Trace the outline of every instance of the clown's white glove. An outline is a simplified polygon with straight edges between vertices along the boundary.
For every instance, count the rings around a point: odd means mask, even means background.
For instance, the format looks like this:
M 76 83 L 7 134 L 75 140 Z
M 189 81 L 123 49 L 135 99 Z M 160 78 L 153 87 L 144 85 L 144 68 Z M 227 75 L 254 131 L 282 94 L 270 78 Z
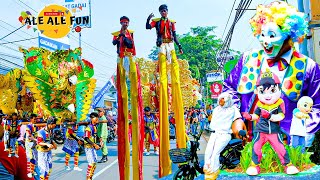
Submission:
M 270 121 L 274 122 L 278 122 L 284 119 L 284 117 L 282 115 L 278 114 L 272 114 L 270 118 Z

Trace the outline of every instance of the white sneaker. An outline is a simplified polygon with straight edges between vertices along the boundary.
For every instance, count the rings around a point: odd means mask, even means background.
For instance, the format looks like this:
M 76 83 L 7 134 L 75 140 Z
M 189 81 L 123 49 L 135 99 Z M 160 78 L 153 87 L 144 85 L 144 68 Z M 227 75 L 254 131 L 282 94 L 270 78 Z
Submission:
M 78 171 L 82 171 L 82 169 L 78 167 L 74 167 L 73 170 Z
M 144 155 L 149 156 L 150 154 L 150 152 L 146 152 L 146 154 Z
M 33 177 L 32 173 L 29 173 L 27 174 L 28 178 L 32 178 Z
M 66 170 L 68 171 L 72 169 L 68 166 L 66 166 Z
M 18 154 L 15 154 L 15 157 L 18 158 L 19 158 Z
M 8 155 L 8 157 L 11 157 L 12 156 L 10 152 Z
M 157 155 L 159 155 L 159 152 L 157 151 L 154 153 Z

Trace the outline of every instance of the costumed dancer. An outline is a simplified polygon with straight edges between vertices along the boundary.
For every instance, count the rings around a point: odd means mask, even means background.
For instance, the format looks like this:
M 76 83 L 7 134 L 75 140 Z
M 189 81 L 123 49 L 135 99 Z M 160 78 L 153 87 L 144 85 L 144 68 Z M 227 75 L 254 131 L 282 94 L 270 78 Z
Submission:
M 205 179 L 208 180 L 214 180 L 218 177 L 220 164 L 219 158 L 222 151 L 227 145 L 231 139 L 232 129 L 231 130 L 232 123 L 236 120 L 241 119 L 241 115 L 237 107 L 233 103 L 232 95 L 227 93 L 223 93 L 219 95 L 218 100 L 219 105 L 214 109 L 212 113 L 212 117 L 210 125 L 210 129 L 214 131 L 210 136 L 205 152 L 205 167 L 204 165 Z
M 9 131 L 6 130 L 8 121 L 7 118 L 8 116 L 4 115 L 6 114 L 3 114 L 2 110 L 0 110 L 1 124 L 2 128 L 3 126 L 4 133 L 3 137 L 4 145 L 4 151 L 8 151 L 8 145 L 9 135 Z
M 260 41 L 262 48 L 257 50 L 252 50 L 243 54 L 229 76 L 224 82 L 224 88 L 223 92 L 227 91 L 232 94 L 235 101 L 240 107 L 240 112 L 248 112 L 253 113 L 257 101 L 254 92 L 255 85 L 261 71 L 264 72 L 268 67 L 273 73 L 278 75 L 280 82 L 282 82 L 281 91 L 283 92 L 281 96 L 285 104 L 285 111 L 291 113 L 285 113 L 285 118 L 281 121 L 280 125 L 289 135 L 291 122 L 293 118 L 292 113 L 297 106 L 298 99 L 303 96 L 309 96 L 314 102 L 313 110 L 310 114 L 310 122 L 306 123 L 307 132 L 313 134 L 319 130 L 320 114 L 320 72 L 319 65 L 314 61 L 296 50 L 293 43 L 296 42 L 301 43 L 308 32 L 308 21 L 305 20 L 307 16 L 299 11 L 294 7 L 283 1 L 279 1 L 266 5 L 258 5 L 256 14 L 250 21 L 254 36 Z M 251 139 L 254 128 L 254 122 L 248 122 L 248 132 Z
M 257 94 L 258 98 L 257 107 L 252 115 L 246 112 L 243 113 L 243 117 L 247 120 L 254 121 L 259 120 L 256 125 L 254 132 L 255 134 L 253 142 L 252 157 L 252 162 L 250 167 L 245 171 L 249 175 L 258 175 L 260 172 L 260 164 L 262 157 L 262 148 L 268 141 L 277 154 L 280 160 L 282 165 L 284 165 L 285 173 L 288 174 L 297 174 L 299 171 L 295 166 L 291 164 L 288 153 L 284 146 L 280 128 L 280 121 L 284 120 L 285 114 L 285 104 L 281 96 L 281 86 L 279 78 L 274 74 L 267 69 L 267 71 L 261 74 L 260 78 L 257 80 L 255 93 Z
M 74 166 L 73 170 L 79 171 L 83 171 L 82 170 L 78 165 L 79 159 L 79 145 L 83 144 L 82 143 L 82 142 L 78 136 L 76 135 L 75 131 L 77 127 L 72 125 L 68 125 L 69 122 L 72 122 L 71 119 L 66 118 L 64 122 L 66 123 L 67 127 L 66 133 L 66 137 L 63 148 L 62 149 L 65 153 L 66 151 L 65 161 L 66 169 L 67 171 L 71 170 L 70 166 L 69 165 L 69 160 L 71 156 L 74 156 Z
M 171 164 L 169 154 L 170 145 L 169 134 L 168 107 L 168 85 L 167 70 L 166 68 L 167 64 L 167 60 L 172 63 L 171 75 L 172 95 L 172 106 L 174 107 L 173 111 L 175 116 L 177 133 L 176 131 L 178 148 L 186 148 L 185 133 L 185 128 L 183 110 L 183 104 L 180 83 L 179 66 L 176 54 L 174 47 L 174 41 L 178 46 L 181 54 L 183 53 L 181 44 L 180 44 L 176 35 L 175 21 L 168 18 L 168 6 L 164 4 L 159 7 L 159 13 L 161 14 L 161 18 L 152 19 L 151 23 L 149 22 L 154 15 L 152 12 L 148 17 L 146 24 L 146 29 L 151 29 L 155 27 L 157 34 L 157 39 L 156 44 L 159 50 L 159 57 L 158 61 L 159 65 L 160 83 L 160 104 L 159 108 L 160 114 L 160 155 L 159 176 L 161 177 L 167 175 L 171 173 Z
M 306 125 L 307 123 L 310 119 L 309 113 L 311 112 L 313 104 L 313 100 L 308 96 L 304 96 L 299 99 L 299 100 L 297 104 L 297 109 L 296 107 L 293 111 L 293 118 L 291 124 L 290 130 L 291 142 L 292 147 L 296 148 L 296 147 L 300 146 L 301 148 L 301 152 L 304 153 L 305 151 L 305 138 L 307 134 L 306 129 Z
M 30 120 L 29 124 L 26 125 L 25 143 L 26 155 L 28 161 L 27 162 L 27 168 L 28 172 L 27 176 L 30 178 L 32 178 L 37 161 L 38 156 L 36 148 L 37 142 L 36 135 L 38 128 L 34 125 L 36 122 L 37 115 L 35 114 L 31 114 L 30 116 Z
M 159 122 L 157 118 L 152 114 L 151 115 L 151 111 L 150 107 L 145 107 L 144 109 L 145 113 L 144 117 L 145 127 L 145 142 L 146 154 L 147 156 L 150 155 L 150 144 L 153 144 L 154 148 L 154 153 L 158 155 L 159 154 L 158 150 L 159 144 L 159 140 L 157 132 L 157 127 L 159 126 Z
M 8 157 L 10 157 L 13 155 L 18 158 L 18 142 L 17 138 L 18 138 L 20 134 L 20 130 L 21 126 L 20 121 L 18 121 L 18 118 L 17 113 L 12 113 L 11 120 L 7 120 L 6 129 L 7 133 L 9 133 L 9 138 L 7 141 L 8 145 L 7 148 L 9 155 L 8 153 Z
M 133 173 L 133 179 L 143 179 L 142 166 L 144 133 L 143 122 L 142 94 L 139 69 L 137 64 L 133 58 L 136 54 L 133 35 L 133 31 L 128 29 L 129 23 L 129 18 L 125 16 L 120 17 L 121 30 L 113 33 L 113 45 L 117 46 L 118 61 L 117 62 L 117 72 L 118 110 L 118 121 L 117 119 L 118 127 L 118 153 L 120 180 L 128 180 L 130 173 L 129 166 L 130 168 L 130 151 L 128 133 L 129 129 L 128 110 L 128 97 L 126 79 L 126 75 L 129 75 L 130 83 L 131 104 L 132 126 L 132 151 Z
M 92 180 L 92 177 L 96 168 L 97 159 L 97 155 L 96 150 L 98 150 L 101 148 L 100 147 L 97 143 L 96 145 L 97 133 L 97 127 L 96 127 L 99 120 L 98 117 L 98 113 L 94 112 L 93 111 L 90 115 L 91 122 L 90 123 L 86 128 L 84 138 L 85 142 L 84 144 L 86 156 L 87 157 L 88 165 L 86 177 L 87 180 Z
M 54 117 L 49 117 L 47 120 L 47 124 L 45 128 L 39 130 L 37 134 L 37 148 L 36 146 L 38 153 L 38 165 L 40 172 L 40 179 L 43 180 L 48 180 L 51 172 L 52 170 L 52 149 L 56 149 L 57 147 L 52 138 L 52 132 L 50 131 L 56 127 L 56 123 L 57 119 Z

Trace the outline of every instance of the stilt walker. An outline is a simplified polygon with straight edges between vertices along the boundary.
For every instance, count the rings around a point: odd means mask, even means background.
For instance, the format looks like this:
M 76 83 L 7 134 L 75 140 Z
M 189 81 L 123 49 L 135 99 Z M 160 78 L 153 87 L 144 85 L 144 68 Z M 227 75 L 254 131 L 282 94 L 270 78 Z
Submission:
M 132 150 L 133 172 L 133 180 L 143 179 L 142 168 L 143 147 L 144 131 L 139 127 L 143 127 L 142 102 L 140 76 L 138 66 L 134 59 L 135 53 L 136 55 L 133 37 L 133 31 L 127 29 L 129 24 L 129 18 L 125 16 L 120 18 L 121 30 L 113 33 L 113 45 L 117 45 L 118 60 L 117 63 L 117 83 L 118 105 L 118 153 L 120 180 L 128 180 L 130 173 L 129 166 L 130 168 L 130 156 L 129 145 L 128 130 L 129 126 L 128 113 L 128 97 L 126 80 L 126 76 L 129 75 L 130 82 L 131 86 L 130 90 L 131 96 L 132 130 Z
M 159 6 L 159 11 L 161 15 L 161 18 L 152 19 L 152 23 L 148 23 L 154 15 L 152 12 L 147 19 L 146 25 L 146 29 L 151 29 L 155 27 L 157 34 L 157 41 L 156 43 L 159 50 L 158 61 L 160 69 L 159 68 L 160 78 L 160 155 L 159 176 L 161 177 L 167 175 L 171 173 L 171 162 L 169 156 L 170 143 L 169 140 L 169 132 L 168 109 L 168 90 L 167 65 L 167 61 L 171 62 L 171 69 L 172 99 L 172 103 L 175 119 L 176 119 L 177 141 L 178 148 L 185 148 L 186 146 L 185 130 L 183 104 L 180 83 L 179 67 L 173 41 L 178 45 L 180 53 L 183 53 L 181 44 L 179 42 L 176 35 L 175 25 L 175 21 L 168 19 L 168 9 L 166 4 Z

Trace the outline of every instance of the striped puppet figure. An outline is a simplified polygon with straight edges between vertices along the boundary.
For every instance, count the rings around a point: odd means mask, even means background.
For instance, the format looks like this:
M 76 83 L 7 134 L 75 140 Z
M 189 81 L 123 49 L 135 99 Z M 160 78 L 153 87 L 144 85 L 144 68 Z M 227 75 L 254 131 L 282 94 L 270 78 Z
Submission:
M 56 118 L 54 117 L 50 117 L 47 121 L 47 126 L 44 128 L 38 131 L 37 136 L 37 148 L 36 146 L 38 153 L 38 166 L 40 170 L 40 179 L 43 180 L 48 180 L 52 169 L 52 154 L 51 150 L 57 148 L 55 143 L 52 140 L 50 131 L 55 128 L 56 124 Z
M 82 171 L 82 169 L 78 167 L 79 155 L 79 144 L 82 144 L 82 142 L 79 137 L 75 134 L 76 127 L 70 125 L 70 126 L 67 127 L 66 134 L 66 139 L 64 145 L 62 149 L 65 153 L 66 152 L 65 160 L 66 170 L 71 170 L 70 166 L 69 165 L 69 160 L 71 156 L 74 156 L 74 170 L 78 171 Z M 70 119 L 65 119 L 65 121 L 66 123 L 71 122 Z
M 86 127 L 85 132 L 85 137 L 84 135 L 85 142 L 84 144 L 86 156 L 87 157 L 88 165 L 86 177 L 86 180 L 92 180 L 92 177 L 96 168 L 97 159 L 97 155 L 96 150 L 100 150 L 100 146 L 96 144 L 97 133 L 97 129 L 96 124 L 99 122 L 98 115 L 96 112 L 94 112 L 90 114 L 91 123 Z

